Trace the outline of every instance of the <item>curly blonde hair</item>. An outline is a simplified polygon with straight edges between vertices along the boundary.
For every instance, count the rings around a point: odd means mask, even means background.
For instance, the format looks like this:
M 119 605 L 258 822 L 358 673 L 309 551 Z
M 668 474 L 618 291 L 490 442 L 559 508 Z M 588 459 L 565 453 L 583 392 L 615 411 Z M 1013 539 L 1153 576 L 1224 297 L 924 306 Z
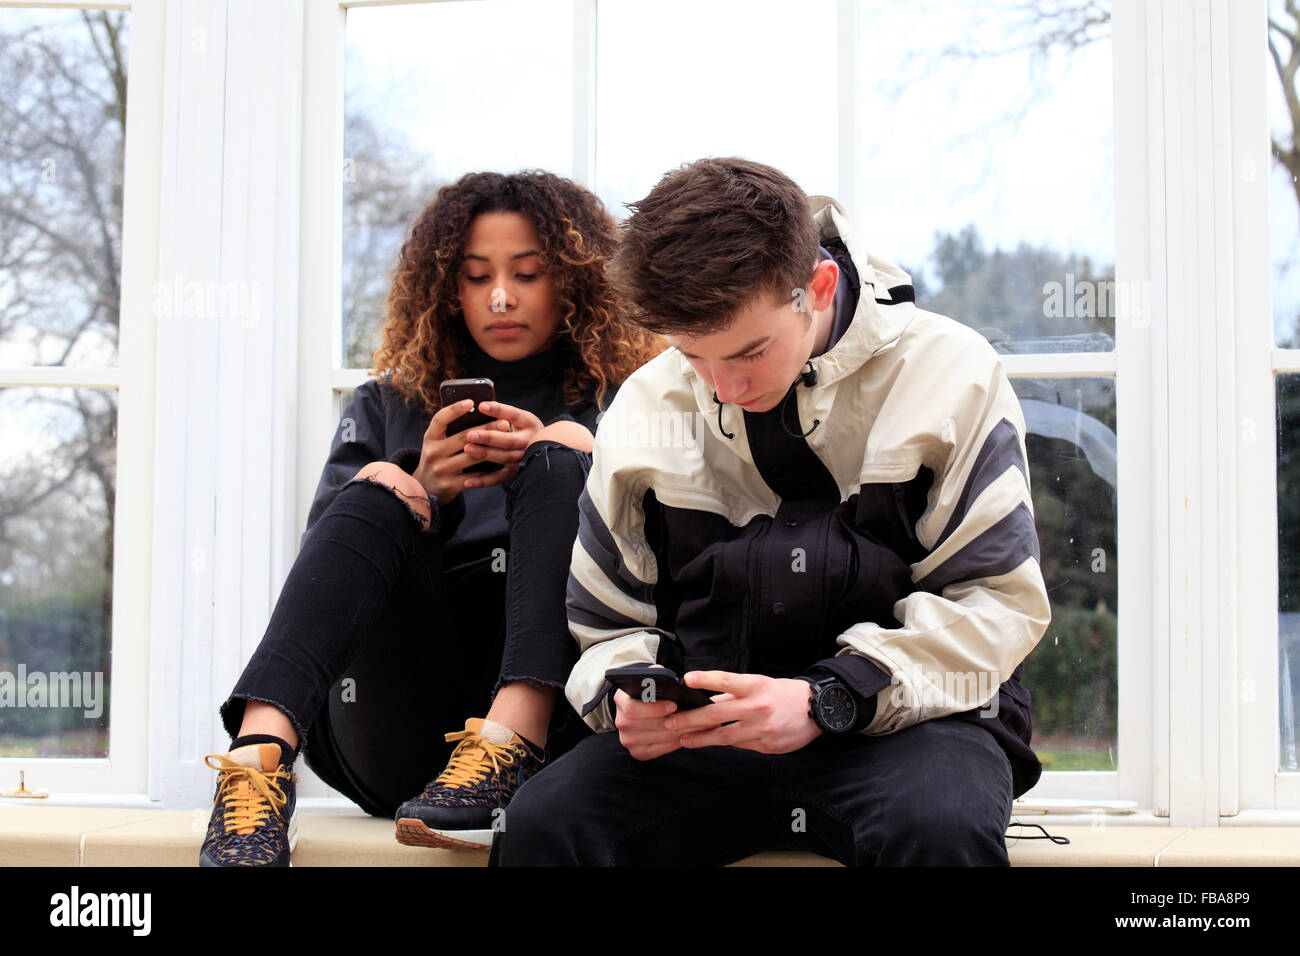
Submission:
M 529 220 L 542 243 L 541 266 L 549 271 L 560 313 L 555 347 L 566 354 L 563 386 L 565 402 L 573 405 L 592 394 L 602 410 L 607 389 L 620 384 L 635 370 L 666 347 L 664 339 L 628 321 L 623 303 L 606 277 L 606 262 L 618 244 L 618 225 L 595 195 L 569 180 L 544 171 L 532 170 L 507 175 L 489 172 L 473 173 L 440 188 L 412 225 L 399 256 L 388 298 L 388 313 L 371 373 L 389 381 L 411 406 L 432 414 L 440 407 L 438 387 L 442 380 L 463 377 L 465 352 L 471 340 L 460 311 L 458 285 L 465 246 L 475 217 L 488 212 L 518 212 Z

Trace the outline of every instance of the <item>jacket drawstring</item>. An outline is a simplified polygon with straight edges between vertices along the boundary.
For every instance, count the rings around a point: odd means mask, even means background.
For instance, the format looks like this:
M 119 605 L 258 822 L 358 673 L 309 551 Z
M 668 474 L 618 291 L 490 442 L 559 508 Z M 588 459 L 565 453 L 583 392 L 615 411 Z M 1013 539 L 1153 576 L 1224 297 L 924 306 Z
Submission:
M 778 417 L 783 429 L 792 437 L 799 438 L 805 438 L 813 432 L 820 424 L 820 419 L 814 419 L 812 426 L 805 433 L 798 433 L 791 430 L 785 423 L 784 418 L 786 405 L 795 392 L 795 387 L 791 387 L 782 403 L 782 407 Z M 806 363 L 807 371 L 801 373 L 798 384 L 811 388 L 818 383 L 818 373 L 810 358 Z M 718 421 L 719 431 L 729 440 L 734 440 L 734 433 L 726 432 L 722 419 L 723 403 L 719 400 L 715 389 L 712 396 L 713 402 L 718 405 Z
M 729 440 L 734 440 L 734 433 L 730 433 L 725 430 L 722 421 L 722 417 L 723 403 L 720 402 L 715 391 L 713 391 L 713 402 L 718 405 L 718 423 L 720 432 Z
M 795 394 L 796 389 L 792 387 L 783 401 L 779 419 L 783 428 L 790 437 L 803 439 L 809 436 L 820 424 L 820 419 L 814 419 L 812 426 L 806 432 L 800 433 L 791 430 L 785 423 L 785 406 Z M 818 383 L 818 373 L 810 358 L 806 363 L 808 371 L 801 373 L 799 382 L 810 389 Z

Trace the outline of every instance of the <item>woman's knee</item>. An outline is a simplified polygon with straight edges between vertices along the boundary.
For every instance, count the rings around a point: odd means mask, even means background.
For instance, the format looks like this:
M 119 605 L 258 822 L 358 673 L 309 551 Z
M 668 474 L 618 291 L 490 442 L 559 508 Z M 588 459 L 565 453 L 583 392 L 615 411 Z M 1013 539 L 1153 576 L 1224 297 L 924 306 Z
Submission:
M 546 426 L 534 437 L 532 444 L 544 441 L 554 441 L 577 450 L 590 453 L 594 444 L 594 438 L 591 432 L 584 426 L 576 421 L 562 420 Z
M 356 473 L 353 480 L 362 480 L 385 487 L 399 497 L 420 521 L 422 529 L 427 529 L 431 521 L 431 513 L 427 492 L 419 482 L 394 462 L 376 461 L 365 466 Z

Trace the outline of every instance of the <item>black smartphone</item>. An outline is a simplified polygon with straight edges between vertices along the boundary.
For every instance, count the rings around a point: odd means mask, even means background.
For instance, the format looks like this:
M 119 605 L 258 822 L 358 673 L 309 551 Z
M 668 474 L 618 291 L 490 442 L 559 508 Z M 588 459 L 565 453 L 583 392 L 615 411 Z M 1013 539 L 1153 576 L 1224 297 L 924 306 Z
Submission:
M 639 664 L 607 670 L 604 677 L 635 700 L 650 702 L 670 699 L 678 704 L 678 710 L 687 710 L 711 704 L 712 692 L 687 687 L 672 670 L 647 664 Z
M 442 381 L 439 391 L 442 408 L 470 398 L 475 402 L 473 410 L 454 420 L 447 428 L 446 435 L 451 436 L 471 428 L 488 425 L 496 420 L 477 409 L 481 402 L 495 400 L 494 382 L 488 378 L 467 378 Z M 488 473 L 497 471 L 503 467 L 499 462 L 478 462 L 462 470 L 462 473 Z

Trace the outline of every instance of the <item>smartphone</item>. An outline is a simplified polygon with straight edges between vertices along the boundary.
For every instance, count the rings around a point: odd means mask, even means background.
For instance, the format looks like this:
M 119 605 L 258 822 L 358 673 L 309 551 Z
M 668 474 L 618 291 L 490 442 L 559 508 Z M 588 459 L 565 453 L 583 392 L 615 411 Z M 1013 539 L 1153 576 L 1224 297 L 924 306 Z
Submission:
M 469 378 L 442 381 L 439 389 L 442 408 L 470 398 L 476 403 L 471 411 L 457 418 L 447 427 L 446 435 L 450 436 L 474 427 L 484 426 L 497 420 L 478 410 L 478 405 L 482 402 L 495 400 L 494 382 L 488 378 Z M 500 470 L 503 466 L 496 462 L 479 462 L 462 470 L 462 474 L 467 473 L 488 473 Z
M 638 664 L 624 667 L 608 669 L 604 677 L 635 700 L 648 701 L 671 700 L 677 703 L 679 710 L 687 710 L 711 704 L 711 692 L 687 687 L 672 670 L 647 664 Z

